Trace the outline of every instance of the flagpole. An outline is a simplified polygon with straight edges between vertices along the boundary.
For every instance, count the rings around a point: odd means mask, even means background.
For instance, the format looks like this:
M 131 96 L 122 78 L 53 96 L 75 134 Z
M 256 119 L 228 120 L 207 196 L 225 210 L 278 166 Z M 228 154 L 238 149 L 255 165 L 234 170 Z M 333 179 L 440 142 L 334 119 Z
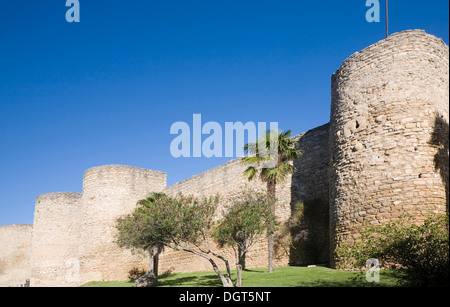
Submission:
M 389 35 L 389 25 L 388 21 L 389 17 L 388 12 L 388 0 L 386 0 L 386 39 Z

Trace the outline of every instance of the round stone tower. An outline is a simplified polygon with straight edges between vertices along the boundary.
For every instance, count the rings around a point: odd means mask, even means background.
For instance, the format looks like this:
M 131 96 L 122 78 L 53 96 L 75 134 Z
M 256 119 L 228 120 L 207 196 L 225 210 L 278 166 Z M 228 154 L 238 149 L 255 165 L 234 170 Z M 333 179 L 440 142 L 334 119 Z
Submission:
M 36 198 L 31 249 L 31 286 L 36 287 L 77 286 L 79 282 L 78 242 L 79 236 L 79 216 L 81 193 L 51 193 L 42 195 Z
M 448 132 L 449 100 L 449 48 L 442 40 L 419 30 L 397 33 L 353 55 L 345 61 L 332 78 L 332 99 L 330 129 L 330 227 L 332 251 L 342 241 L 350 242 L 356 240 L 361 228 L 367 223 L 375 225 L 391 221 L 406 213 L 413 215 L 419 221 L 425 219 L 429 213 L 445 213 L 448 208 Z
M 147 259 L 133 255 L 128 251 L 120 248 L 114 243 L 116 230 L 114 225 L 119 217 L 129 213 L 136 207 L 137 201 L 143 199 L 153 192 L 161 192 L 166 186 L 166 173 L 122 165 L 109 165 L 89 169 L 84 174 L 82 204 L 81 215 L 79 255 L 80 259 L 80 283 L 95 281 L 126 280 L 129 270 L 134 267 L 146 268 Z

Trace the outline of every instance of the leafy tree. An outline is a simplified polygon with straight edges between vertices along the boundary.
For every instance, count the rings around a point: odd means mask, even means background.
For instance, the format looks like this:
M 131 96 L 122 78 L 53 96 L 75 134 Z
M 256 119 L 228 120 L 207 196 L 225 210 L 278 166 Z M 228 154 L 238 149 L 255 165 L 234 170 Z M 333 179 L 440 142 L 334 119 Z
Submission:
M 267 193 L 263 193 L 255 191 L 242 191 L 239 195 L 230 199 L 231 205 L 226 207 L 226 212 L 223 218 L 215 229 L 213 235 L 219 244 L 219 247 L 229 246 L 233 249 L 235 256 L 237 271 L 237 277 L 236 286 L 241 286 L 242 280 L 242 270 L 244 266 L 244 260 L 246 254 L 256 242 L 261 239 L 261 235 L 267 234 L 268 227 L 276 224 L 276 217 L 271 209 L 272 205 L 272 200 L 268 197 Z
M 157 193 L 153 193 L 146 199 L 139 201 L 137 209 L 133 213 L 121 218 L 117 220 L 116 228 L 119 230 L 116 236 L 116 243 L 121 247 L 130 249 L 135 253 L 143 252 L 149 254 L 149 267 L 148 274 L 158 277 L 158 265 L 159 255 L 163 249 L 163 245 L 157 245 L 153 246 L 149 243 L 146 232 L 151 230 L 145 226 L 145 209 L 155 200 L 164 197 L 164 194 Z
M 118 244 L 123 247 L 148 251 L 156 246 L 162 246 L 177 250 L 185 251 L 199 256 L 208 260 L 221 280 L 224 287 L 233 287 L 228 260 L 221 256 L 211 249 L 210 240 L 210 232 L 214 223 L 214 219 L 218 202 L 218 197 L 205 198 L 201 200 L 191 197 L 186 197 L 181 194 L 175 197 L 170 197 L 164 194 L 153 194 L 144 201 L 140 201 L 136 210 L 132 213 L 118 220 L 117 224 L 118 232 Z M 219 269 L 213 257 L 223 261 L 228 271 L 224 275 Z
M 248 155 L 241 160 L 245 164 L 250 165 L 244 172 L 244 176 L 251 181 L 258 177 L 267 184 L 267 191 L 272 201 L 272 206 L 271 211 L 275 213 L 276 185 L 284 181 L 289 175 L 294 173 L 296 170 L 292 162 L 302 156 L 301 151 L 296 148 L 296 143 L 291 137 L 291 130 L 283 132 L 275 131 L 268 131 L 254 143 L 245 144 L 244 151 Z M 274 230 L 274 224 L 268 229 L 268 267 L 269 273 L 273 271 Z M 273 150 L 274 145 L 276 148 Z

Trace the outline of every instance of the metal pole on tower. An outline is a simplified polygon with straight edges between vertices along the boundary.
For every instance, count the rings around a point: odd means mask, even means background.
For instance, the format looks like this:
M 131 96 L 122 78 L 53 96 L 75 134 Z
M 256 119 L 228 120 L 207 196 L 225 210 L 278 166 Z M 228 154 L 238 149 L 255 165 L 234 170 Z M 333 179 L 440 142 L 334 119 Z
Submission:
M 389 14 L 388 9 L 388 0 L 386 0 L 386 39 L 389 35 L 389 16 L 388 12 Z

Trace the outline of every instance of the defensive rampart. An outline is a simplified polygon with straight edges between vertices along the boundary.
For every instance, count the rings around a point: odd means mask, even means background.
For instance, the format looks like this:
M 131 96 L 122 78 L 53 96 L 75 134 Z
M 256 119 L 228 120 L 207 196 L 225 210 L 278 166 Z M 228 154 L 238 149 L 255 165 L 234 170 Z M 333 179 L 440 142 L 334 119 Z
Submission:
M 292 245 L 278 244 L 275 265 L 335 264 L 340 260 L 333 257 L 333 249 L 342 242 L 357 241 L 360 230 L 367 224 L 380 224 L 397 219 L 400 215 L 409 214 L 421 221 L 431 213 L 448 213 L 449 189 L 449 50 L 447 45 L 439 39 L 422 31 L 416 30 L 397 33 L 353 55 L 347 59 L 332 77 L 332 99 L 330 123 L 294 137 L 304 156 L 293 162 L 297 171 L 284 182 L 277 185 L 277 204 L 276 213 L 281 223 L 289 221 L 299 207 L 304 211 L 300 219 L 291 224 Z M 31 278 L 31 286 L 74 286 L 90 281 L 125 280 L 130 269 L 134 267 L 146 268 L 149 263 L 146 259 L 119 248 L 114 242 L 116 230 L 114 226 L 117 218 L 132 211 L 138 201 L 153 192 L 164 192 L 171 195 L 180 193 L 196 196 L 210 196 L 218 194 L 226 200 L 244 188 L 266 190 L 265 184 L 260 181 L 249 182 L 242 176 L 246 166 L 237 159 L 166 188 L 166 173 L 120 165 L 111 165 L 92 168 L 84 173 L 82 193 L 52 193 L 37 197 L 34 225 L 13 225 L 0 227 L 0 286 L 18 286 Z M 197 256 L 181 252 L 165 251 L 160 258 L 160 272 L 168 271 L 181 272 L 211 270 L 210 264 Z M 266 242 L 262 240 L 246 258 L 246 267 L 263 267 L 267 265 L 267 253 Z M 231 251 L 223 250 L 223 254 L 232 260 Z
M 309 234 L 303 238 L 301 243 L 296 244 L 295 248 L 288 246 L 281 246 L 280 241 L 275 244 L 276 249 L 275 264 L 279 266 L 285 266 L 289 264 L 301 264 L 324 263 L 328 262 L 329 253 L 328 246 L 328 160 L 328 124 L 294 137 L 297 142 L 297 146 L 303 153 L 302 157 L 294 162 L 297 172 L 277 185 L 276 194 L 277 201 L 276 214 L 282 224 L 291 217 L 292 211 L 296 204 L 303 203 L 305 207 L 305 215 L 302 223 L 302 231 Z M 259 180 L 250 181 L 242 175 L 247 166 L 241 163 L 241 159 L 237 159 L 167 188 L 165 192 L 170 195 L 175 195 L 179 193 L 201 197 L 205 196 L 218 195 L 226 201 L 244 189 L 267 190 L 266 184 Z M 161 270 L 171 270 L 185 272 L 195 270 L 211 270 L 211 264 L 207 261 L 195 256 L 191 256 L 183 252 L 167 251 L 160 259 Z M 247 268 L 267 266 L 267 240 L 263 240 L 247 254 L 246 263 Z M 235 259 L 231 251 L 224 250 L 223 253 L 230 259 Z M 312 247 L 307 249 L 301 248 L 305 246 Z
M 5 226 L 0 226 L 0 286 L 11 286 L 15 287 L 25 284 L 26 280 L 30 280 L 31 264 L 31 249 L 33 225 L 7 225 Z

